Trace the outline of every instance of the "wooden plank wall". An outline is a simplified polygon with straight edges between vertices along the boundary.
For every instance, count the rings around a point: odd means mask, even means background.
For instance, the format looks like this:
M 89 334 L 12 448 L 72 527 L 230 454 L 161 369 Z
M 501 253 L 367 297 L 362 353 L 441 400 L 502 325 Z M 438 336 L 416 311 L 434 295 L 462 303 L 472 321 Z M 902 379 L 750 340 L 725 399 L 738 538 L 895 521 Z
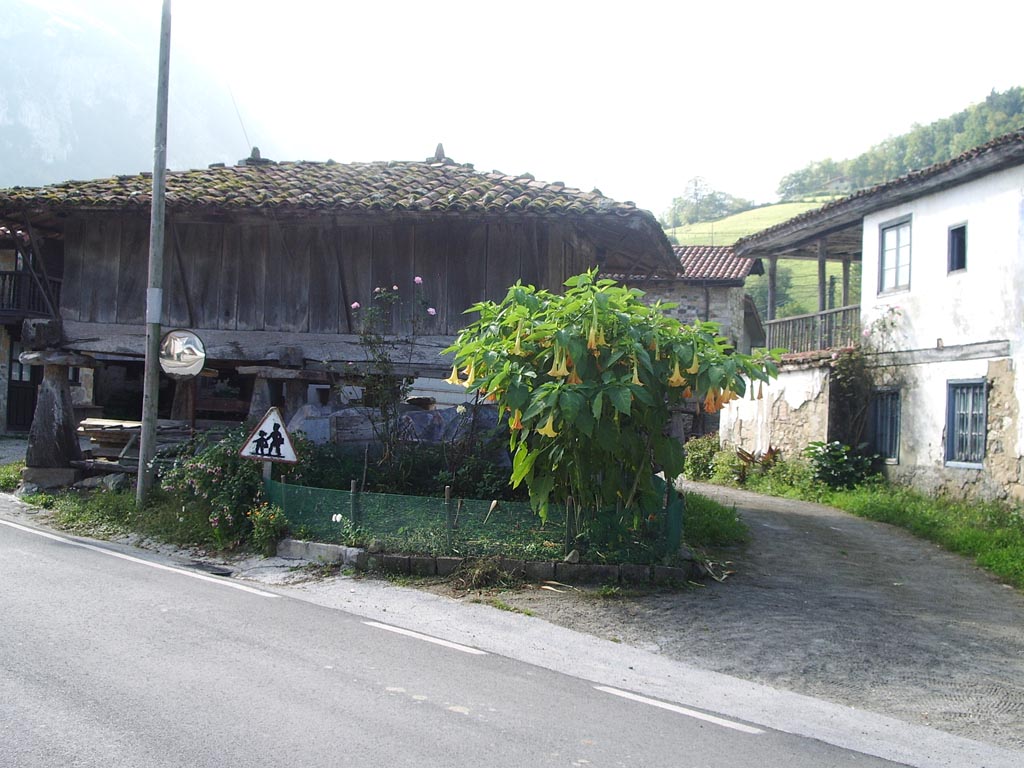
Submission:
M 328 334 L 358 333 L 361 313 L 350 308 L 353 302 L 369 308 L 375 287 L 399 286 L 401 300 L 388 323 L 391 332 L 443 336 L 456 334 L 468 319 L 464 309 L 483 299 L 500 300 L 516 280 L 559 291 L 565 278 L 586 268 L 596 254 L 571 224 L 533 220 L 514 223 L 435 220 L 372 225 L 322 219 L 303 223 L 252 220 L 237 224 L 176 220 L 167 228 L 164 287 L 164 325 L 203 329 Z M 85 322 L 143 324 L 147 280 L 148 220 L 133 216 L 98 215 L 70 220 L 65 232 L 63 318 Z

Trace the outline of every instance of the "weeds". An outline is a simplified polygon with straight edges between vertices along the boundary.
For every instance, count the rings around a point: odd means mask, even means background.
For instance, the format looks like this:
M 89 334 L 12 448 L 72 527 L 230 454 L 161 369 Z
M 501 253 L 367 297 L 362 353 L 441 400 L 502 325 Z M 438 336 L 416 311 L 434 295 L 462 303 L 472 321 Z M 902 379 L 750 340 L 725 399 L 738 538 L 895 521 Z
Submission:
M 20 483 L 21 477 L 21 471 L 25 465 L 24 461 L 20 461 L 0 466 L 0 491 L 11 493 L 17 489 Z

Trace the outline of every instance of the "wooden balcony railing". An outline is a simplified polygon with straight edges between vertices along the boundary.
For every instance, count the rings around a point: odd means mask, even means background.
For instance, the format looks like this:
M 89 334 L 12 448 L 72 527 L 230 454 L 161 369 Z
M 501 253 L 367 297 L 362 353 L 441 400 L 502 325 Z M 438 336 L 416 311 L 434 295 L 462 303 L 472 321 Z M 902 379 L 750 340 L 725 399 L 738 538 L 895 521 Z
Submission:
M 768 349 L 784 348 L 791 353 L 809 352 L 847 347 L 854 345 L 859 339 L 860 329 L 860 305 L 853 305 L 811 314 L 807 314 L 769 321 L 765 323 Z
M 41 290 L 30 272 L 26 271 L 0 271 L 0 312 L 9 317 L 14 316 L 21 317 L 48 316 L 49 312 Z M 50 284 L 55 303 L 55 311 L 59 310 L 61 280 L 50 279 Z

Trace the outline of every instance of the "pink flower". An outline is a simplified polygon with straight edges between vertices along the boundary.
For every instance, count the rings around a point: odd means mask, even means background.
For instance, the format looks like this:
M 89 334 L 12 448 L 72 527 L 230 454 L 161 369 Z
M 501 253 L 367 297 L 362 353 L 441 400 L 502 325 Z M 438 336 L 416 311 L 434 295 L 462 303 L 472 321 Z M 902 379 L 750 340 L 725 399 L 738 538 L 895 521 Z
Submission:
M 868 329 L 864 329 L 862 332 L 862 336 L 865 338 L 869 337 L 871 335 L 871 331 Z
M 360 309 L 361 305 L 358 301 L 351 303 L 351 309 L 356 310 Z
M 395 291 L 398 291 L 399 289 L 397 285 L 393 285 L 393 288 L 391 288 Z
M 415 276 L 414 279 L 414 283 L 417 285 L 422 285 L 423 281 L 422 277 L 420 276 Z
M 429 307 L 426 311 L 429 316 L 435 316 L 436 314 L 436 309 L 433 307 Z

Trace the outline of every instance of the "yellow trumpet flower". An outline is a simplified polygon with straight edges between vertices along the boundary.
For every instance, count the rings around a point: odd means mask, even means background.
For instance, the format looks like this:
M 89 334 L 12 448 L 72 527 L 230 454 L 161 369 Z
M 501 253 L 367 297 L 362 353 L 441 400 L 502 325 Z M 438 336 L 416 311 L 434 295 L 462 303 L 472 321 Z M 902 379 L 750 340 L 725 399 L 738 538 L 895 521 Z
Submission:
M 453 384 L 463 384 L 459 377 L 457 366 L 453 365 L 452 373 L 448 378 L 444 380 L 446 383 Z
M 553 429 L 553 412 L 550 412 L 548 419 L 544 426 L 536 431 L 537 433 L 544 436 L 552 438 L 556 437 L 558 433 Z
M 569 384 L 581 384 L 583 380 L 581 378 L 578 374 L 576 367 L 573 367 L 570 372 L 567 382 Z
M 588 335 L 587 349 L 592 351 L 596 350 L 598 346 L 597 341 L 597 328 L 596 323 L 591 325 Z
M 717 412 L 720 408 L 721 403 L 719 399 L 720 391 L 716 388 L 710 388 L 707 393 L 704 403 L 704 410 L 709 413 Z
M 603 328 L 599 328 L 597 343 L 599 347 L 608 346 L 605 338 L 605 333 Z
M 643 384 L 640 380 L 638 375 L 638 371 L 637 362 L 635 358 L 633 360 L 633 375 L 631 383 L 636 385 L 643 386 Z
M 698 373 L 699 369 L 699 362 L 695 349 L 692 364 L 685 372 L 689 374 L 694 374 Z
M 514 413 L 514 417 L 512 422 L 510 425 L 510 429 L 515 430 L 520 430 L 524 427 L 521 421 L 521 411 L 517 408 Z
M 686 380 L 682 375 L 679 368 L 679 363 L 677 359 L 674 365 L 674 369 L 672 374 L 667 381 L 668 385 L 671 387 L 680 387 L 686 385 Z
M 521 337 L 523 324 L 521 320 L 518 325 L 514 348 L 513 347 L 512 354 L 518 356 L 526 355 L 521 346 Z
M 464 371 L 467 375 L 467 380 L 461 383 L 468 388 L 475 382 L 475 362 L 472 362 Z
M 565 351 L 560 347 L 556 345 L 555 352 L 551 369 L 547 372 L 549 376 L 561 378 L 569 375 L 569 371 L 566 365 L 565 358 Z

